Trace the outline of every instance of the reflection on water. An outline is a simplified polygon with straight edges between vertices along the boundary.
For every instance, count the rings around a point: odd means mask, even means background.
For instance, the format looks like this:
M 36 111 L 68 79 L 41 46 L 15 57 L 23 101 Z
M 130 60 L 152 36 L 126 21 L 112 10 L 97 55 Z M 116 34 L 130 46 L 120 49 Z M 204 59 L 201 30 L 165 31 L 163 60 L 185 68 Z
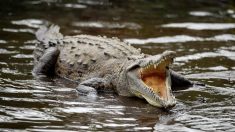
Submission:
M 141 44 L 156 43 L 160 43 L 164 44 L 169 43 L 184 42 L 193 41 L 202 41 L 203 39 L 199 37 L 195 37 L 184 35 L 178 35 L 170 37 L 168 36 L 154 38 L 142 39 L 125 39 L 126 42 L 133 44 Z
M 150 1 L 82 0 L 77 1 L 53 0 L 23 0 L 19 2 L 3 0 L 0 3 L 0 68 L 0 127 L 1 131 L 13 131 L 17 130 L 40 131 L 85 131 L 90 130 L 113 131 L 181 131 L 235 131 L 235 110 L 234 106 L 235 100 L 235 48 L 234 44 L 235 40 L 235 7 L 234 2 L 227 0 L 210 1 L 182 0 L 180 2 L 168 1 Z M 32 52 L 36 44 L 34 33 L 41 25 L 56 24 L 61 26 L 61 31 L 67 35 L 84 34 L 113 36 L 118 37 L 149 54 L 157 54 L 167 50 L 173 50 L 177 52 L 175 63 L 172 68 L 180 73 L 193 80 L 202 82 L 208 85 L 205 87 L 193 87 L 183 91 L 176 91 L 177 104 L 172 110 L 167 112 L 156 108 L 150 105 L 143 100 L 136 98 L 121 97 L 112 93 L 102 94 L 96 98 L 78 96 L 74 88 L 77 84 L 60 79 L 44 78 L 40 80 L 32 77 L 31 72 L 33 65 L 33 59 Z
M 213 58 L 213 57 L 215 58 L 219 56 L 227 57 L 228 59 L 235 60 L 235 52 L 231 51 L 222 50 L 218 50 L 220 51 L 212 52 L 196 53 L 197 54 L 188 55 L 180 57 L 178 57 L 174 60 L 179 61 L 183 61 L 183 62 L 191 60 L 196 60 L 204 58 Z
M 189 12 L 190 15 L 200 17 L 212 16 L 213 14 L 209 12 L 201 11 L 193 11 Z
M 166 24 L 162 25 L 162 27 L 169 28 L 184 28 L 194 30 L 218 30 L 233 29 L 235 28 L 235 24 L 233 23 L 169 23 L 171 24 Z
M 132 44 L 143 44 L 154 43 L 158 44 L 159 43 L 163 44 L 170 43 L 188 42 L 195 41 L 235 41 L 235 35 L 231 34 L 224 34 L 220 35 L 217 35 L 213 37 L 205 38 L 200 37 L 196 37 L 185 35 L 168 36 L 154 38 L 140 39 L 134 39 L 128 38 L 130 39 L 124 39 L 124 41 L 129 43 Z
M 17 25 L 24 25 L 28 27 L 37 28 L 41 27 L 39 26 L 43 24 L 43 22 L 39 20 L 35 19 L 26 19 L 24 20 L 17 20 L 11 21 L 12 24 Z
M 140 25 L 133 23 L 116 23 L 100 22 L 77 22 L 72 25 L 79 27 L 95 28 L 115 28 L 113 29 L 117 28 L 116 29 L 118 28 L 123 29 L 121 28 L 132 29 L 140 29 L 141 27 Z

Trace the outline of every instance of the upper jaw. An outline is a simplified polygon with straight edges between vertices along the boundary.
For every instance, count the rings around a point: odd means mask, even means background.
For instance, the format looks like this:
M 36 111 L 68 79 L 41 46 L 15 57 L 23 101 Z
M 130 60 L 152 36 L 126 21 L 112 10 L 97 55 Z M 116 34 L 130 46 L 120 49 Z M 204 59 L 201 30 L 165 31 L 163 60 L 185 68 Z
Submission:
M 142 68 L 152 64 L 156 64 L 160 63 L 164 61 L 168 61 L 170 65 L 170 63 L 172 63 L 176 53 L 173 51 L 166 51 L 161 54 L 156 55 L 152 56 L 147 56 L 149 57 L 139 59 L 132 63 L 132 66 L 131 64 L 128 68 L 127 66 L 127 71 L 129 71 L 136 67 L 137 65 L 137 67 L 141 67 Z
M 140 59 L 139 62 L 139 66 L 143 68 L 144 67 L 151 65 L 157 65 L 161 63 L 162 62 L 164 62 L 169 65 L 170 64 L 172 63 L 176 53 L 173 51 L 166 51 L 161 54 L 156 55 L 147 57 L 147 58 Z

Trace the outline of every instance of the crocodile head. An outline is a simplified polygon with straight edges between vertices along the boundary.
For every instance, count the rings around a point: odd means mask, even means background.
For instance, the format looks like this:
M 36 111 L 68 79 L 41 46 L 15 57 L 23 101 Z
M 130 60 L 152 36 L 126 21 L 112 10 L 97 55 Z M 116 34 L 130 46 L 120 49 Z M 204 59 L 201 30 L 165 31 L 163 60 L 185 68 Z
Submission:
M 133 63 L 127 68 L 127 77 L 128 83 L 130 88 L 129 89 L 131 93 L 138 97 L 143 98 L 149 103 L 154 106 L 164 108 L 170 108 L 174 106 L 175 106 L 176 102 L 175 98 L 172 93 L 171 86 L 171 79 L 170 75 L 169 66 L 173 61 L 174 55 L 175 57 L 175 52 L 171 51 L 165 51 L 164 53 L 157 55 L 145 57 L 137 59 L 135 59 Z

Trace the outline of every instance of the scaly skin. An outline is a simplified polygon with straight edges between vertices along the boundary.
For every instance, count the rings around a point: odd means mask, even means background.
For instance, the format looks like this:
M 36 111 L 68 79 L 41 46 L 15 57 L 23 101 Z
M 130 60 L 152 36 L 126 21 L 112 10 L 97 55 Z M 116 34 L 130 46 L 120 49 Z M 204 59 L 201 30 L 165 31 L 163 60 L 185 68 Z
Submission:
M 184 86 L 184 87 L 192 85 L 190 81 L 175 73 L 168 69 L 168 66 L 172 61 L 174 57 L 174 52 L 168 51 L 160 55 L 151 56 L 141 53 L 141 51 L 123 42 L 116 38 L 110 38 L 87 35 L 67 36 L 63 37 L 63 35 L 59 33 L 59 27 L 55 26 L 51 26 L 48 30 L 46 27 L 42 28 L 35 34 L 40 43 L 36 44 L 36 48 L 34 52 L 34 57 L 35 65 L 33 71 L 34 76 L 43 75 L 56 75 L 71 80 L 79 82 L 77 89 L 78 93 L 86 95 L 91 94 L 96 94 L 96 90 L 101 88 L 104 89 L 114 89 L 119 95 L 126 96 L 135 96 L 146 99 L 151 104 L 159 107 L 170 108 L 175 105 L 175 99 L 171 91 L 171 85 L 180 86 Z M 149 79 L 149 84 L 154 83 L 154 88 L 151 88 L 144 83 L 140 76 L 144 76 L 144 78 Z M 157 83 L 153 82 L 156 80 L 154 76 L 158 77 L 162 77 L 161 89 L 158 89 Z M 163 98 L 155 91 L 162 92 L 159 94 L 164 94 Z
M 119 81 L 121 84 L 119 77 L 120 72 L 125 63 L 122 63 L 128 60 L 127 56 L 137 55 L 141 55 L 140 51 L 133 47 L 123 42 L 116 38 L 111 39 L 104 37 L 99 37 L 87 35 L 79 35 L 75 36 L 67 36 L 62 40 L 62 44 L 57 47 L 60 51 L 60 55 L 58 57 L 55 69 L 57 75 L 71 80 L 80 81 L 84 81 L 93 78 L 103 78 L 112 83 L 108 84 L 116 89 L 121 88 L 125 89 L 122 83 L 120 87 Z M 122 95 L 129 95 L 129 91 L 121 92 L 123 90 L 116 90 Z M 106 86 L 110 89 L 111 87 Z

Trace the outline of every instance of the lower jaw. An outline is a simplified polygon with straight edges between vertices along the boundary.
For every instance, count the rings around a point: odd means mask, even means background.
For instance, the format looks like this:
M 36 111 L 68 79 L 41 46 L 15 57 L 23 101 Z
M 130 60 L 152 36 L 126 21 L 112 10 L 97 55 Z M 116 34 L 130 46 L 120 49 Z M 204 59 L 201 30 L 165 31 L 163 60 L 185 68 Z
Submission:
M 163 104 L 159 102 L 154 101 L 143 95 L 142 95 L 145 100 L 150 104 L 157 107 L 162 108 L 168 109 L 174 107 L 176 103 L 176 102 L 177 101 L 173 100 L 169 102 L 169 101 L 164 104 Z
M 162 108 L 163 106 L 159 103 L 161 102 L 157 102 L 153 101 L 147 97 L 145 96 L 142 97 L 150 104 L 157 107 Z

